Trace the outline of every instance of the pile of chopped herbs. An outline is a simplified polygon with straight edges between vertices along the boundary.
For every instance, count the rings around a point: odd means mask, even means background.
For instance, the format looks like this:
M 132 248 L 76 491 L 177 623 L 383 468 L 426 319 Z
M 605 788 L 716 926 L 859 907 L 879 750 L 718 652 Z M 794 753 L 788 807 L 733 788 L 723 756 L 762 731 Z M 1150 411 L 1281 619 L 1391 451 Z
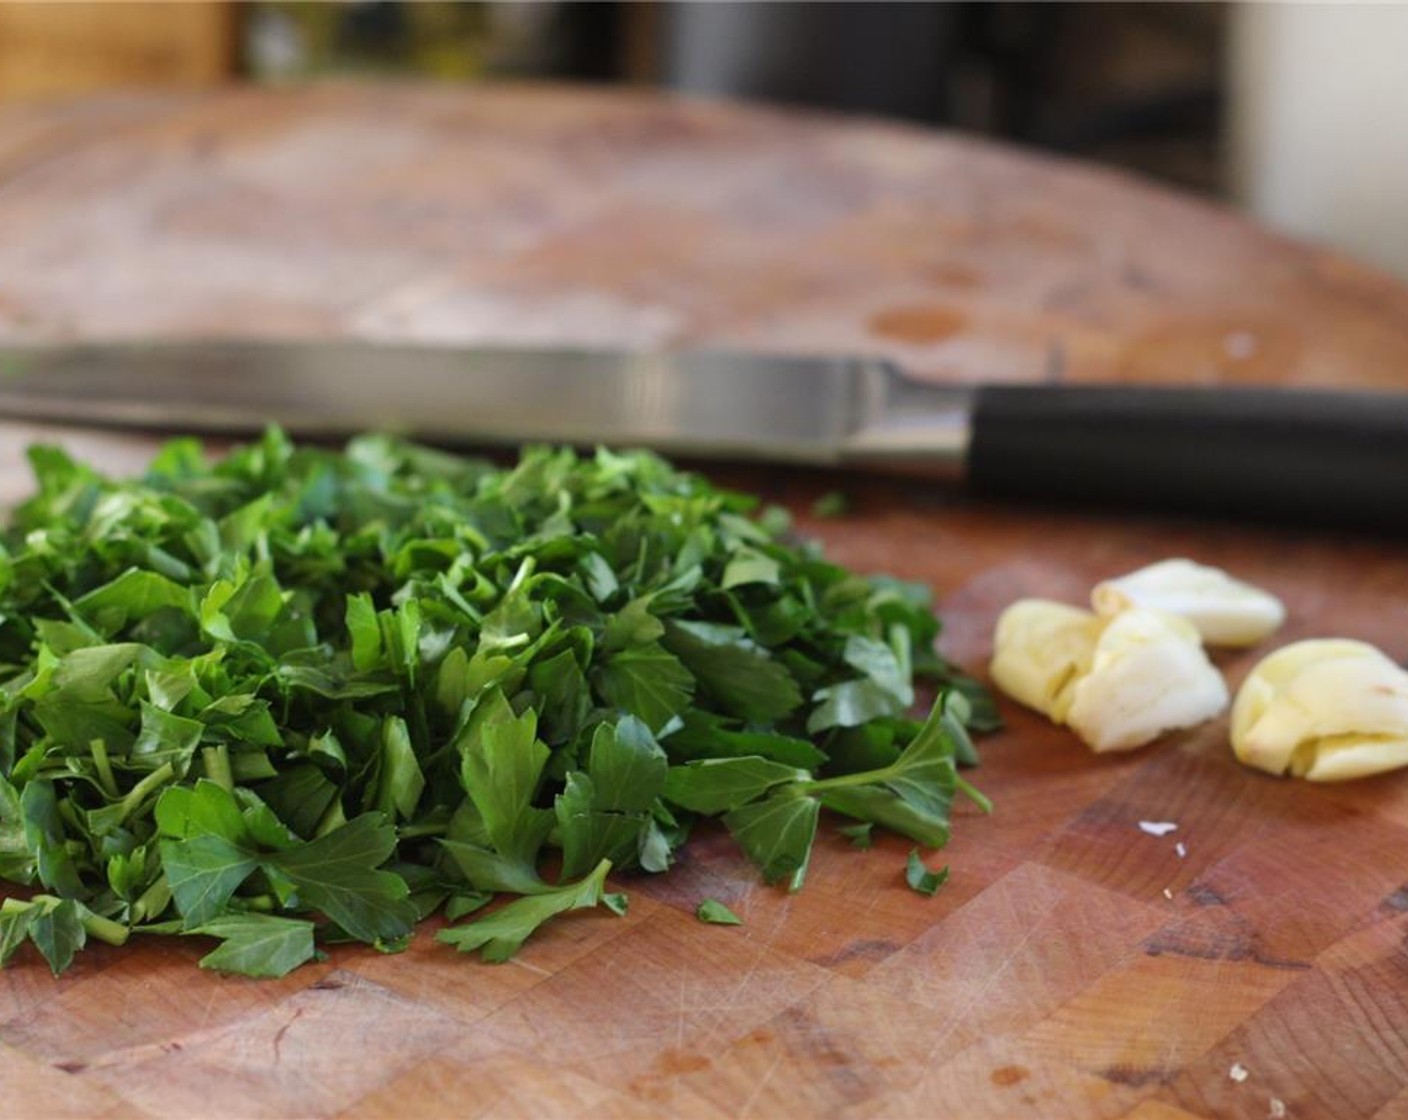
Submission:
M 626 897 L 607 890 L 607 872 L 665 872 L 697 819 L 717 815 L 766 880 L 801 887 L 822 807 L 937 848 L 946 842 L 958 761 L 974 761 L 964 726 L 991 718 L 984 697 L 935 656 L 936 623 L 924 588 L 849 573 L 788 539 L 785 516 L 644 453 L 533 448 L 509 469 L 374 435 L 340 451 L 296 447 L 276 430 L 210 465 L 194 440 L 170 442 L 139 481 L 113 481 L 51 446 L 30 449 L 38 492 L 14 512 L 0 544 L 0 878 L 31 888 L 0 903 L 0 964 L 30 940 L 58 973 L 90 937 L 121 944 L 133 934 L 203 935 L 220 940 L 201 965 L 254 976 L 279 976 L 317 955 L 316 943 L 358 940 L 388 951 L 405 946 L 418 920 L 442 910 L 450 922 L 438 939 L 501 961 L 552 915 L 598 904 L 622 913 Z M 927 722 L 910 720 L 916 676 L 944 686 Z M 928 893 L 938 879 L 911 864 L 909 881 Z M 502 894 L 513 900 L 462 922 Z

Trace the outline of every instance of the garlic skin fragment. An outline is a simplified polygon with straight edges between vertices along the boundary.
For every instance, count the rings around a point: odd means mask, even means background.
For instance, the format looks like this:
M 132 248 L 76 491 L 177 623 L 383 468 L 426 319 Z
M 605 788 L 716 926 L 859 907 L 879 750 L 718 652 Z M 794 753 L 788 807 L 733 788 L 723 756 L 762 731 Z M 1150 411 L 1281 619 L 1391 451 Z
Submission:
M 1025 599 L 1013 603 L 1000 616 L 995 629 L 994 654 L 989 670 L 995 683 L 1006 695 L 1060 723 L 1065 723 L 1076 680 L 1089 669 L 1102 623 L 1093 613 L 1049 600 Z
M 1207 658 L 1195 627 L 1182 617 L 1154 610 L 1135 608 L 1122 611 L 1106 624 L 1098 639 L 1089 671 L 1074 686 L 1067 722 L 1093 750 L 1100 752 L 1125 750 L 1144 745 L 1169 731 L 1190 727 L 1215 717 L 1226 708 L 1229 696 L 1224 679 Z
M 1282 602 L 1270 593 L 1235 579 L 1220 569 L 1180 558 L 1166 560 L 1099 584 L 1092 590 L 1091 603 L 1100 616 L 1110 617 L 1132 607 L 1145 607 L 1179 615 L 1194 625 L 1206 644 L 1218 646 L 1248 646 L 1256 644 L 1280 627 L 1286 617 Z
M 1362 642 L 1339 639 L 1316 639 L 1294 643 L 1264 658 L 1244 682 L 1234 704 L 1231 723 L 1232 745 L 1238 760 L 1277 775 L 1288 773 L 1314 781 L 1342 781 L 1408 766 L 1408 673 L 1375 647 Z

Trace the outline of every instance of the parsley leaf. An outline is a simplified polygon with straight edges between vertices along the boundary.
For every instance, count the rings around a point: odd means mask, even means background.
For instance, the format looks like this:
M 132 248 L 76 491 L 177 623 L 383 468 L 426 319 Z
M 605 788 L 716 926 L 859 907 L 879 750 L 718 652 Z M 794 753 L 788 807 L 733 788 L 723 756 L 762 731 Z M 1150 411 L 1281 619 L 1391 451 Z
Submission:
M 0 900 L 0 967 L 6 965 L 26 940 L 31 941 L 48 963 L 56 976 L 67 968 L 78 951 L 83 948 L 90 934 L 111 944 L 120 945 L 127 940 L 128 930 L 118 923 L 102 918 L 79 901 L 47 895 L 37 895 L 26 901 L 10 898 Z
M 873 822 L 866 822 L 838 828 L 840 834 L 850 839 L 853 847 L 860 850 L 867 850 L 873 847 L 873 840 L 872 833 L 874 826 Z
M 28 926 L 28 935 L 50 966 L 56 976 L 68 967 L 77 951 L 86 943 L 86 931 L 82 922 L 79 904 L 71 899 L 51 899 L 45 899 L 34 906 Z
M 484 961 L 500 963 L 510 958 L 528 938 L 548 919 L 572 909 L 591 908 L 603 903 L 620 913 L 621 902 L 609 899 L 604 891 L 605 877 L 611 865 L 604 859 L 591 874 L 576 882 L 535 895 L 523 897 L 486 916 L 464 926 L 441 930 L 436 939 L 454 946 L 462 952 L 480 951 Z
M 676 621 L 668 628 L 664 642 L 726 713 L 754 723 L 772 722 L 784 718 L 802 705 L 802 695 L 793 677 L 783 664 L 770 658 L 755 645 L 740 627 Z
M 292 884 L 304 904 L 325 914 L 353 937 L 370 942 L 392 942 L 410 934 L 417 918 L 405 881 L 390 871 L 378 870 L 396 847 L 395 831 L 379 813 L 367 813 L 306 844 L 264 857 L 263 866 L 278 871 Z
M 484 830 L 492 847 L 509 862 L 524 868 L 531 867 L 552 823 L 551 815 L 532 804 L 549 754 L 549 748 L 536 737 L 536 716 L 530 711 L 516 716 L 499 688 L 493 688 L 474 710 L 461 744 L 463 786 L 483 822 Z
M 162 841 L 160 851 L 166 884 L 188 928 L 199 926 L 219 914 L 237 890 L 260 865 L 254 854 L 218 834 L 206 834 L 178 841 Z
M 378 812 L 365 814 L 308 843 L 279 845 L 279 850 L 261 852 L 234 796 L 213 782 L 201 781 L 192 789 L 178 787 L 168 790 L 157 807 L 157 823 L 170 838 L 160 842 L 160 854 L 167 884 L 187 931 L 209 925 L 256 869 L 276 874 L 293 889 L 304 904 L 325 914 L 350 935 L 369 942 L 391 941 L 409 934 L 416 919 L 405 882 L 392 872 L 378 870 L 396 847 L 395 832 Z M 267 808 L 261 804 L 250 812 L 262 821 L 258 811 Z M 269 840 L 266 821 L 260 829 Z
M 785 881 L 789 890 L 799 890 L 804 881 L 819 817 L 819 801 L 809 797 L 776 797 L 735 808 L 723 817 L 725 826 L 769 883 Z
M 667 756 L 641 720 L 628 716 L 614 723 L 599 725 L 592 739 L 587 766 L 595 790 L 594 807 L 601 810 L 616 811 L 643 811 L 649 809 L 664 787 L 668 771 Z
M 832 490 L 824 493 L 816 498 L 811 505 L 811 512 L 814 517 L 823 519 L 843 517 L 850 512 L 850 500 L 843 491 Z
M 734 809 L 765 795 L 769 790 L 790 782 L 804 781 L 811 776 L 807 771 L 783 765 L 761 757 L 745 757 L 738 758 L 708 759 L 689 762 L 683 766 L 670 769 L 665 784 L 667 795 L 671 802 L 696 812 L 714 814 Z
M 216 918 L 185 932 L 221 938 L 222 944 L 199 960 L 199 967 L 264 978 L 280 978 L 315 956 L 314 922 L 269 915 L 242 914 Z
M 625 717 L 614 725 L 600 724 L 592 739 L 586 771 L 567 774 L 564 791 L 556 797 L 555 806 L 563 855 L 562 876 L 573 879 L 607 858 L 620 867 L 636 863 L 652 818 L 647 813 L 664 787 L 668 770 L 667 757 L 643 723 L 633 717 Z
M 907 885 L 916 892 L 928 896 L 933 896 L 946 881 L 949 875 L 949 870 L 947 866 L 936 872 L 931 870 L 925 865 L 918 849 L 912 849 L 909 854 L 905 874 Z
M 686 708 L 693 690 L 694 679 L 677 658 L 654 642 L 625 649 L 611 655 L 597 675 L 596 686 L 603 699 L 618 710 L 636 715 L 653 731 L 658 731 Z
M 712 898 L 702 900 L 696 910 L 696 916 L 700 921 L 711 924 L 728 925 L 742 925 L 742 919 L 722 903 Z

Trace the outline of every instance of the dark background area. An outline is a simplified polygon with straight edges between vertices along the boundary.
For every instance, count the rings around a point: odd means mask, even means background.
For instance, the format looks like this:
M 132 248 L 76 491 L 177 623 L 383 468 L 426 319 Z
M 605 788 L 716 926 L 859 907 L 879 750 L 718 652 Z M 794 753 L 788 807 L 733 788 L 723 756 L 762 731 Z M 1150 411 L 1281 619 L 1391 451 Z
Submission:
M 247 75 L 272 81 L 333 73 L 406 73 L 460 79 L 509 76 L 662 86 L 689 92 L 882 115 L 1004 138 L 1138 170 L 1203 192 L 1220 193 L 1224 186 L 1220 142 L 1227 7 L 1221 4 L 783 2 L 779 3 L 409 3 L 383 0 L 345 5 L 254 4 L 242 10 L 238 64 Z

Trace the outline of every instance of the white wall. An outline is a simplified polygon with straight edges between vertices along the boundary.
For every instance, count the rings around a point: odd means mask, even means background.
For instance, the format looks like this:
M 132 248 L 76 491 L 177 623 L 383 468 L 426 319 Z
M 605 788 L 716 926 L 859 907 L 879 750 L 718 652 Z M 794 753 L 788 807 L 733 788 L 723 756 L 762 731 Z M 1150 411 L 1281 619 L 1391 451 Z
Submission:
M 1364 4 L 1240 3 L 1233 14 L 1230 85 L 1230 162 L 1237 196 L 1267 224 L 1343 249 L 1408 277 L 1408 3 Z

